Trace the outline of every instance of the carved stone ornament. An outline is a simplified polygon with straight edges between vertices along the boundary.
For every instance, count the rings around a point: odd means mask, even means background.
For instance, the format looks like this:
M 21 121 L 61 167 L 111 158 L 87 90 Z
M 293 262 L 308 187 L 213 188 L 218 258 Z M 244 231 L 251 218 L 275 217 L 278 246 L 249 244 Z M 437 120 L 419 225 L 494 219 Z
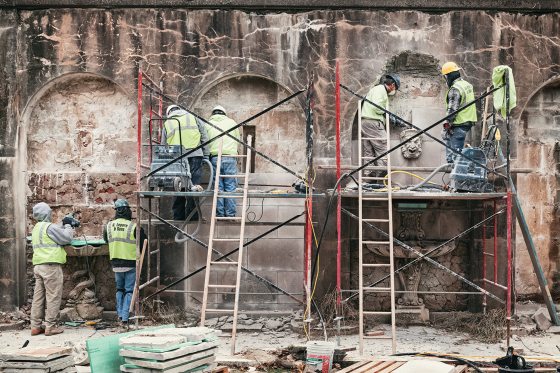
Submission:
M 418 136 L 418 137 L 410 141 L 401 147 L 401 153 L 405 159 L 418 159 L 422 153 L 422 136 Z M 410 138 L 418 133 L 418 131 L 414 129 L 406 129 L 400 132 L 400 138 L 401 142 L 406 140 Z

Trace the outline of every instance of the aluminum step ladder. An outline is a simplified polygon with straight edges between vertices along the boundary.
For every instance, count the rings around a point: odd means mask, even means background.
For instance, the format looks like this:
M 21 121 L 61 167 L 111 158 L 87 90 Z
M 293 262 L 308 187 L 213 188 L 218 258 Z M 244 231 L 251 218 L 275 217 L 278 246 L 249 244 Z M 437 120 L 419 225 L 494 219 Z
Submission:
M 204 326 L 207 313 L 224 313 L 233 315 L 233 323 L 231 339 L 231 353 L 235 355 L 235 348 L 239 298 L 242 263 L 244 248 L 245 213 L 247 205 L 248 184 L 251 162 L 251 149 L 247 147 L 246 155 L 236 155 L 235 158 L 245 158 L 245 170 L 244 174 L 231 175 L 221 175 L 220 171 L 222 158 L 223 138 L 221 138 L 216 166 L 211 221 L 209 235 L 209 242 L 208 246 L 202 307 L 201 310 L 201 326 Z M 234 289 L 235 293 L 234 304 L 233 309 L 215 308 L 208 308 L 208 297 L 210 288 L 217 294 L 229 289 Z M 215 245 L 219 245 L 220 242 L 238 242 L 239 248 L 237 260 L 225 261 L 212 261 L 212 255 L 213 249 Z M 225 198 L 242 199 L 241 216 L 235 217 L 217 217 L 217 204 L 218 198 Z M 215 238 L 216 224 L 219 220 L 236 221 L 240 222 L 238 238 Z M 235 266 L 236 270 L 236 278 L 235 283 L 227 284 L 210 283 L 211 276 L 211 272 L 219 271 L 219 268 L 231 268 Z M 242 195 L 230 193 L 219 192 L 219 184 L 220 178 L 239 178 L 243 179 L 243 191 Z M 246 143 L 251 147 L 252 137 L 248 135 Z
M 364 196 L 362 184 L 378 180 L 381 184 L 385 178 L 379 176 L 375 177 L 367 175 L 373 168 L 367 167 L 360 171 L 358 176 L 359 214 L 359 351 L 362 356 L 364 352 L 364 339 L 392 339 L 392 352 L 396 353 L 396 326 L 395 303 L 395 286 L 393 238 L 392 203 L 391 165 L 390 154 L 387 154 L 386 178 L 387 184 L 386 197 L 383 192 L 379 197 L 371 192 Z M 388 316 L 391 318 L 391 336 L 366 336 L 364 332 L 364 316 Z M 369 244 L 389 247 L 389 263 L 364 263 L 364 247 Z M 364 310 L 364 297 L 365 293 L 390 294 L 390 300 L 391 304 L 390 311 L 382 310 Z M 364 286 L 365 275 L 364 271 L 370 271 L 377 268 L 384 268 L 390 271 L 389 287 L 379 285 L 372 287 Z M 387 218 L 365 218 L 363 208 L 370 201 L 374 201 L 379 204 L 387 203 Z M 370 161 L 373 157 L 363 157 L 362 150 L 363 141 L 383 139 L 379 138 L 364 137 L 362 132 L 361 101 L 358 107 L 358 153 L 360 166 Z M 388 233 L 388 237 L 381 240 L 364 240 L 363 232 L 364 223 L 375 225 Z M 388 113 L 385 118 L 386 136 L 386 150 L 390 150 L 390 133 L 389 118 Z

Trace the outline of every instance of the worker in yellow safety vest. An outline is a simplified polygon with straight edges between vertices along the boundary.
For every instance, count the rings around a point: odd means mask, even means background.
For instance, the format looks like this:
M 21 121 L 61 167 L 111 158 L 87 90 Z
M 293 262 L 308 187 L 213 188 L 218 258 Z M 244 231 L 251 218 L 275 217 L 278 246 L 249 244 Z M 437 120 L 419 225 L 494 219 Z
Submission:
M 31 313 L 31 335 L 35 336 L 43 333 L 48 336 L 63 333 L 63 329 L 57 327 L 58 318 L 62 298 L 63 282 L 63 274 L 62 265 L 66 263 L 66 252 L 62 246 L 71 243 L 74 235 L 74 231 L 71 217 L 65 217 L 60 225 L 51 223 L 52 211 L 48 204 L 42 202 L 33 206 L 33 218 L 37 221 L 32 232 L 32 239 L 33 255 L 32 259 L 35 282 Z M 41 324 L 43 320 L 45 325 Z
M 205 124 L 193 115 L 185 110 L 176 105 L 170 105 L 167 109 L 162 135 L 162 144 L 173 145 L 182 145 L 186 153 L 208 141 Z M 203 159 L 208 159 L 209 154 L 207 145 L 195 151 L 187 156 L 191 174 L 191 180 L 194 186 L 198 186 L 201 182 L 202 170 L 202 163 Z M 178 196 L 174 198 L 172 208 L 174 220 L 185 220 L 186 218 L 196 206 L 193 197 Z M 191 218 L 191 220 L 198 220 L 198 215 L 196 212 Z
M 109 244 L 109 255 L 116 282 L 116 309 L 119 320 L 124 324 L 128 324 L 130 303 L 136 280 L 136 264 L 137 254 L 136 231 L 136 224 L 131 221 L 132 217 L 132 212 L 129 204 L 126 199 L 117 199 L 114 205 L 115 211 L 115 219 L 109 222 L 106 226 L 103 232 L 104 240 Z M 140 232 L 141 242 L 145 239 L 145 235 L 142 229 Z
M 220 169 L 221 176 L 233 175 L 237 175 L 237 160 L 235 156 L 238 154 L 238 142 L 226 135 L 225 135 L 210 143 L 210 160 L 214 169 L 214 175 L 217 169 L 217 163 L 220 144 L 223 140 L 222 151 L 222 155 Z M 224 107 L 219 105 L 213 108 L 211 116 L 208 121 L 216 127 L 207 125 L 207 130 L 210 140 L 217 137 L 224 132 L 238 125 L 234 120 L 228 117 Z M 221 217 L 235 217 L 236 213 L 236 203 L 234 198 L 218 198 L 216 209 L 216 216 Z M 234 177 L 221 177 L 218 186 L 220 192 L 234 192 L 237 187 L 237 179 Z M 235 138 L 240 139 L 240 132 L 238 128 L 228 133 Z
M 460 67 L 454 62 L 446 62 L 442 67 L 441 72 L 445 79 L 449 88 L 446 97 L 446 107 L 447 115 L 450 115 L 466 104 L 474 100 L 474 92 L 472 84 L 469 83 L 461 78 Z M 459 152 L 463 149 L 466 137 L 472 126 L 476 124 L 477 118 L 476 105 L 472 104 L 459 112 L 449 117 L 443 125 L 442 137 L 446 142 L 448 146 Z M 457 154 L 446 147 L 446 159 L 448 163 L 453 163 Z
M 387 151 L 387 143 L 386 138 L 387 134 L 385 125 L 386 119 L 386 113 L 373 105 L 366 101 L 370 101 L 389 112 L 389 97 L 395 95 L 401 84 L 399 75 L 392 73 L 388 73 L 383 76 L 379 84 L 371 88 L 362 104 L 361 116 L 362 136 L 362 157 L 364 157 L 364 163 L 380 155 Z M 389 115 L 389 123 L 399 127 L 407 126 L 400 119 L 393 115 Z M 383 177 L 387 174 L 385 170 L 373 170 L 365 174 L 366 176 L 373 177 Z M 387 160 L 386 156 L 374 162 L 373 166 L 387 166 Z

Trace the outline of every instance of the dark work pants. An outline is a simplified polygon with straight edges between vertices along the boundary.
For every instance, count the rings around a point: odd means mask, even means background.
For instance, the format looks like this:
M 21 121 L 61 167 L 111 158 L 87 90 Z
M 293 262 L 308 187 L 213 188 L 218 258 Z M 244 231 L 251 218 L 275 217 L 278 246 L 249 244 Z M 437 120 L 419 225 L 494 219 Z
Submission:
M 185 220 L 191 211 L 195 209 L 195 203 L 193 197 L 188 197 L 178 196 L 174 198 L 172 208 L 174 220 Z M 202 170 L 202 161 L 203 157 L 196 156 L 198 157 L 189 157 L 188 159 L 191 175 L 191 180 L 194 186 L 201 182 Z M 195 213 L 191 219 L 192 220 L 198 220 L 198 213 Z

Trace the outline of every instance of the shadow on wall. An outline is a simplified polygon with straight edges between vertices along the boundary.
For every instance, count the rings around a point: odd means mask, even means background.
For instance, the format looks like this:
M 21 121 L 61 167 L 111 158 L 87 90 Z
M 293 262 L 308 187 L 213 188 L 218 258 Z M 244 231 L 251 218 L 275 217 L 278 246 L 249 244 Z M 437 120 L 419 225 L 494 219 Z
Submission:
M 20 166 L 26 169 L 26 195 L 19 198 L 21 203 L 27 203 L 25 233 L 30 234 L 34 223 L 31 210 L 35 203 L 43 201 L 49 204 L 53 210 L 53 221 L 59 222 L 66 213 L 75 212 L 82 224 L 75 234 L 87 236 L 101 236 L 103 224 L 114 217 L 112 202 L 118 197 L 131 197 L 136 189 L 136 132 L 135 127 L 136 107 L 132 98 L 115 83 L 105 78 L 92 74 L 79 73 L 64 75 L 50 82 L 37 93 L 28 105 L 22 124 L 23 131 L 22 143 L 27 161 Z M 107 272 L 108 257 L 97 258 L 99 265 L 92 269 L 101 284 L 113 284 L 111 271 Z M 70 258 L 67 271 L 86 268 L 85 258 Z M 102 305 L 112 307 L 112 291 L 109 299 L 101 299 Z M 65 273 L 65 279 L 71 279 L 71 273 Z M 28 262 L 28 272 L 31 266 Z
M 551 287 L 551 291 L 556 301 L 560 300 L 560 252 L 559 248 L 560 236 L 560 154 L 558 140 L 560 136 L 560 76 L 550 80 L 537 89 L 528 101 L 521 114 L 519 123 L 522 136 L 519 137 L 518 151 L 519 166 L 533 168 L 535 172 L 528 174 L 518 174 L 517 179 L 518 191 L 527 220 L 536 245 L 543 269 Z M 540 294 L 529 257 L 523 240 L 516 240 L 517 258 L 516 272 L 518 292 L 530 297 Z M 516 232 L 519 238 L 521 232 Z

